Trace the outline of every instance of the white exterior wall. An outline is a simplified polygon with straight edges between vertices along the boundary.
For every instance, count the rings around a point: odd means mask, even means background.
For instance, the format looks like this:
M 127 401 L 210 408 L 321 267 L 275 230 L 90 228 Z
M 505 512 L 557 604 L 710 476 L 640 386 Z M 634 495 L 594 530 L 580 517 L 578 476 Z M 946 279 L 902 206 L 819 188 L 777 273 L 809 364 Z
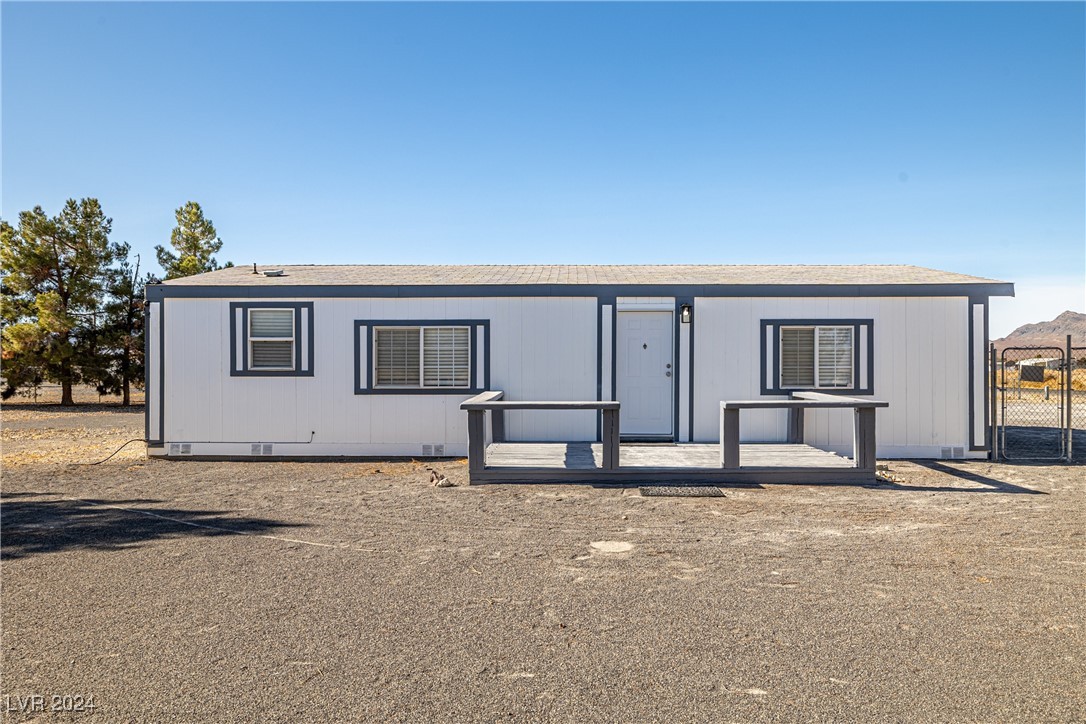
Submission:
M 230 376 L 230 302 L 242 300 L 169 298 L 164 301 L 165 355 L 164 442 L 190 442 L 193 455 L 250 455 L 250 442 L 272 442 L 275 455 L 421 455 L 423 444 L 445 444 L 445 455 L 466 455 L 466 415 L 458 406 L 469 394 L 354 394 L 354 320 L 404 320 L 490 319 L 490 388 L 505 391 L 508 399 L 595 400 L 597 393 L 597 298 L 562 298 L 548 297 L 368 299 L 299 297 L 274 301 L 314 303 L 313 377 Z M 507 440 L 593 440 L 597 434 L 595 414 L 582 411 L 507 412 Z
M 423 444 L 444 444 L 446 455 L 466 455 L 466 415 L 458 406 L 469 394 L 355 394 L 354 320 L 490 320 L 490 350 L 481 349 L 481 338 L 472 338 L 481 355 L 490 356 L 490 389 L 504 390 L 508 399 L 595 400 L 599 383 L 603 399 L 610 399 L 613 382 L 613 314 L 616 308 L 674 308 L 674 298 L 625 297 L 600 305 L 596 297 L 400 298 L 293 298 L 274 301 L 313 303 L 314 336 L 313 377 L 230 376 L 230 302 L 260 301 L 259 297 L 203 299 L 173 298 L 149 306 L 149 438 L 169 443 L 192 443 L 192 455 L 249 455 L 251 442 L 273 442 L 275 455 L 421 455 Z M 984 306 L 962 297 L 760 298 L 700 297 L 695 300 L 693 325 L 678 324 L 678 440 L 718 442 L 720 400 L 761 398 L 760 332 L 762 319 L 873 319 L 873 395 L 891 405 L 876 412 L 879 457 L 943 457 L 943 447 L 962 448 L 965 454 L 984 443 Z M 510 441 L 568 441 L 596 439 L 596 415 L 577 411 L 507 412 L 506 435 Z M 806 414 L 805 433 L 807 443 L 850 455 L 852 447 L 852 412 L 816 410 Z M 742 411 L 743 441 L 784 441 L 787 415 L 784 411 Z M 164 334 L 162 414 L 157 393 L 159 328 Z M 974 417 L 969 416 L 969 361 L 973 352 Z M 691 345 L 693 349 L 694 391 L 689 392 Z M 474 375 L 483 374 L 481 358 Z M 368 365 L 368 349 L 360 364 Z
M 881 457 L 942 457 L 944 447 L 960 447 L 968 457 L 971 441 L 982 437 L 969 421 L 969 322 L 974 311 L 965 297 L 823 297 L 815 298 L 697 298 L 695 302 L 694 440 L 700 442 L 719 441 L 719 400 L 761 399 L 760 321 L 764 319 L 873 319 L 874 346 L 872 398 L 888 401 L 890 407 L 877 410 L 877 454 Z M 812 410 L 805 415 L 805 443 L 844 454 L 852 454 L 852 410 Z M 785 441 L 787 412 L 744 410 L 741 414 L 742 441 Z M 984 400 L 982 394 L 973 407 L 983 421 Z M 982 381 L 975 389 L 984 390 Z

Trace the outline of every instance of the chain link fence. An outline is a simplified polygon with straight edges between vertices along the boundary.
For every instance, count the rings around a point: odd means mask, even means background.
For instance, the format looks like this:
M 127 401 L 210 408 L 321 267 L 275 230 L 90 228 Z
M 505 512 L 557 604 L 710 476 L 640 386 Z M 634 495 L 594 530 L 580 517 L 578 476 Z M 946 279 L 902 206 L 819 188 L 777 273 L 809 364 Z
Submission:
M 995 431 L 1000 458 L 1009 461 L 1086 461 L 1086 348 L 1073 348 L 1069 359 L 1066 347 L 1046 346 L 1008 347 L 998 356 L 993 373 L 995 396 Z

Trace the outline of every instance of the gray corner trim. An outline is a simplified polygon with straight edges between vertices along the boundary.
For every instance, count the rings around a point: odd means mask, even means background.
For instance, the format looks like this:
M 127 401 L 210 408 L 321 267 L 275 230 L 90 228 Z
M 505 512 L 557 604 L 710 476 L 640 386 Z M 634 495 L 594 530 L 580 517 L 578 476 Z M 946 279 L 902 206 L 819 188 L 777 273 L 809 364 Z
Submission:
M 279 285 L 151 285 L 146 288 L 147 300 L 158 301 L 166 297 L 181 298 L 389 298 L 480 297 L 608 297 L 626 296 L 787 297 L 950 296 L 1014 296 L 1013 283 L 990 283 L 934 284 L 624 284 L 617 285 L 597 284 L 423 285 Z
M 865 395 L 874 394 L 874 330 L 873 319 L 762 319 L 759 326 L 760 336 L 760 389 L 762 395 L 787 395 L 794 392 L 807 391 Z M 773 328 L 773 339 L 779 339 L 779 327 L 784 326 L 853 326 L 853 386 L 849 388 L 791 388 L 783 389 L 779 386 L 780 370 L 780 344 L 773 344 L 772 363 L 773 382 L 772 386 L 766 385 L 765 374 L 768 351 L 766 345 L 766 332 L 768 328 Z M 859 348 L 860 330 L 862 326 L 868 326 L 867 343 L 867 375 L 868 383 L 866 387 L 859 387 L 860 377 L 860 352 Z
M 690 349 L 689 354 L 690 358 L 689 383 L 689 393 L 690 397 L 689 406 L 689 442 L 694 442 L 695 438 L 694 428 L 696 395 L 695 394 L 695 333 L 698 317 L 695 309 L 692 306 L 693 317 L 692 317 L 690 333 Z
M 681 373 L 679 361 L 680 357 L 680 331 L 679 327 L 681 323 L 679 306 L 676 300 L 672 312 L 673 319 L 672 330 L 673 337 L 672 368 L 672 409 L 672 442 L 679 442 L 679 413 L 680 379 Z
M 975 377 L 975 357 L 974 320 L 973 299 L 971 296 L 967 301 L 966 307 L 967 315 L 967 395 L 968 403 L 967 428 L 968 450 L 974 451 L 975 399 L 974 389 Z
M 988 405 L 987 363 L 982 374 L 985 380 L 984 397 L 984 419 L 985 441 L 983 445 L 976 445 L 974 434 L 976 415 L 975 385 L 976 379 L 975 336 L 974 305 L 979 304 L 983 305 L 983 314 L 984 354 L 986 359 L 988 352 L 988 299 L 984 297 L 974 297 L 970 296 L 967 306 L 968 322 L 968 403 L 969 407 L 968 418 L 968 437 L 969 443 L 968 450 L 972 452 L 990 450 L 989 414 Z
M 314 357 L 316 324 L 313 302 L 242 301 L 229 303 L 230 325 L 230 377 L 314 377 L 315 361 Z M 242 347 L 242 359 L 237 360 L 237 339 L 248 340 L 249 309 L 270 308 L 281 309 L 290 308 L 294 310 L 294 335 L 296 342 L 294 346 L 294 370 L 268 370 L 250 369 L 248 357 L 249 346 L 247 342 Z M 302 311 L 308 312 L 307 339 L 302 339 Z M 302 344 L 307 345 L 308 357 L 308 367 L 302 370 Z M 236 312 L 240 308 L 243 312 L 241 329 L 237 329 Z
M 681 306 L 688 303 L 691 307 L 692 317 L 690 324 L 688 358 L 689 364 L 687 372 L 688 398 L 688 433 L 687 442 L 693 442 L 694 435 L 693 431 L 694 415 L 694 334 L 697 318 L 694 308 L 695 301 L 693 297 L 676 297 L 676 315 L 681 326 Z M 679 361 L 677 357 L 676 362 L 676 370 L 679 366 Z
M 617 305 L 617 299 L 612 299 L 610 303 L 611 305 L 611 338 L 610 342 L 611 348 L 611 390 L 610 399 L 617 402 L 617 316 L 618 312 Z
M 985 372 L 986 385 L 985 390 L 985 449 L 990 452 L 994 446 L 991 437 L 992 428 L 991 425 L 994 414 L 991 404 L 991 399 L 987 386 L 991 381 L 987 373 L 988 363 L 987 357 L 990 344 L 989 311 L 989 298 L 984 298 L 984 352 L 986 357 Z
M 439 319 L 413 320 L 398 319 L 394 320 L 354 320 L 354 395 L 433 395 L 456 396 L 481 393 L 490 387 L 490 366 L 491 352 L 490 319 Z M 374 327 L 424 327 L 449 326 L 468 327 L 472 330 L 469 336 L 470 348 L 470 387 L 415 388 L 379 388 L 374 386 L 373 377 L 374 344 L 373 335 Z M 483 390 L 477 386 L 479 360 L 476 327 L 482 327 L 485 351 L 482 358 L 484 383 Z M 366 386 L 362 386 L 361 358 L 359 353 L 363 326 L 365 330 L 365 338 L 367 353 Z
M 165 367 L 164 344 L 165 331 L 164 320 L 165 304 L 161 302 L 149 302 L 145 300 L 144 321 L 144 330 L 145 398 L 144 411 L 145 439 L 148 445 L 162 445 L 165 438 L 164 426 L 165 378 Z M 153 394 L 158 396 L 158 413 L 159 434 L 157 439 L 152 440 L 150 434 L 150 400 Z M 150 358 L 151 344 L 157 344 L 159 352 L 158 369 L 158 384 L 157 389 L 152 389 L 150 382 L 151 373 Z M 151 340 L 151 314 L 152 304 L 159 304 L 159 320 L 157 340 Z
M 149 332 L 150 328 L 150 304 L 146 302 L 146 296 L 145 294 L 144 315 L 144 378 L 145 401 L 144 408 L 144 429 L 145 431 L 144 440 L 150 444 L 150 412 L 148 400 L 151 393 L 150 386 L 150 368 L 149 364 L 150 338 Z
M 597 298 L 597 313 L 596 317 L 597 329 L 596 350 L 597 358 L 596 362 L 597 372 L 597 397 L 597 401 L 602 401 L 603 369 L 603 360 L 602 356 L 603 346 L 603 314 L 604 302 L 602 298 Z M 596 413 L 596 440 L 602 443 L 602 412 Z
M 165 404 L 166 372 L 165 340 L 166 332 L 166 305 L 164 300 L 159 308 L 159 332 L 158 336 L 159 346 L 159 439 L 154 443 L 164 443 L 166 438 L 165 431 Z

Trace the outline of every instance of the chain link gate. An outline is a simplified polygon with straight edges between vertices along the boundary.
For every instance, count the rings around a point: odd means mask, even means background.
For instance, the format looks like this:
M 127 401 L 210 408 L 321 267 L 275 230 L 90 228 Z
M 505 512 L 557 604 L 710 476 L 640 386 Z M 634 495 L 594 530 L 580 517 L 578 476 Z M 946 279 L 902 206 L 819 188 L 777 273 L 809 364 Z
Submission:
M 1086 461 L 1086 348 L 1063 348 L 1055 346 L 1006 347 L 997 360 L 993 352 L 992 381 L 995 441 L 999 459 L 1010 461 Z

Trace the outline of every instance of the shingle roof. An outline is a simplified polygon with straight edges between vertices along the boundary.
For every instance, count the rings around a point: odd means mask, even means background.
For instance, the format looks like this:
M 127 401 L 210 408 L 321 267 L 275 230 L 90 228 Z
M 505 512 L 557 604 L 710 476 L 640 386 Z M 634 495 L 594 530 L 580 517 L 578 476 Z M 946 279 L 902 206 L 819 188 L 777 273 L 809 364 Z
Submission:
M 564 285 L 860 285 L 1005 284 L 995 280 L 907 265 L 263 265 L 255 275 L 251 266 L 242 266 L 166 281 L 168 286 L 361 286 Z M 263 271 L 283 269 L 283 276 L 266 277 Z

